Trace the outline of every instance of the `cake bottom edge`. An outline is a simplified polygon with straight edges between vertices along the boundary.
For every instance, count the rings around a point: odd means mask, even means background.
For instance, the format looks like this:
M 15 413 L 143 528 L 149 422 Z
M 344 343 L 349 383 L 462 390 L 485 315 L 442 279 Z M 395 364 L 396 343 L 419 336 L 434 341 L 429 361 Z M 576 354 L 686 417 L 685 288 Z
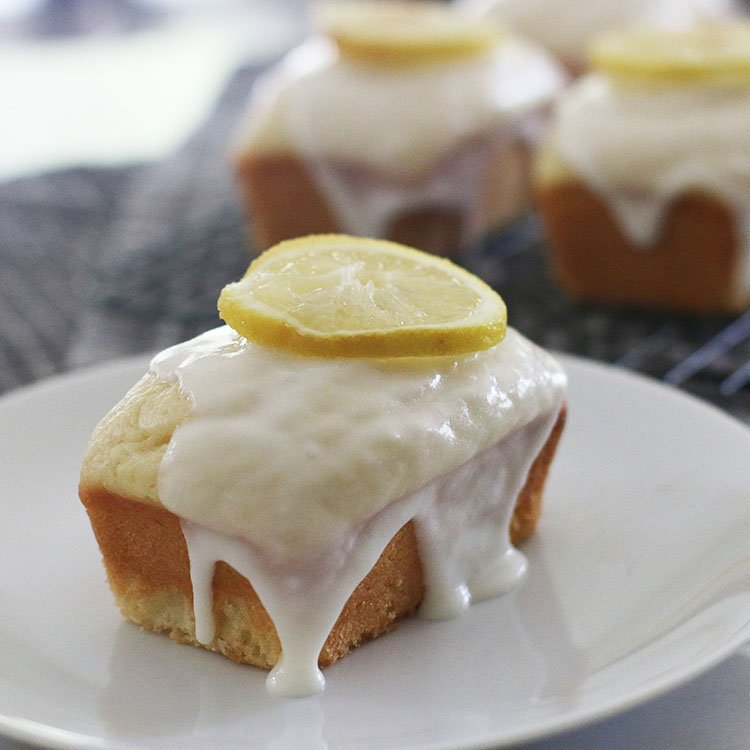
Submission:
M 196 639 L 189 557 L 179 518 L 164 508 L 113 493 L 101 486 L 81 486 L 80 493 L 101 552 L 109 584 L 123 617 L 146 630 L 167 635 L 178 642 L 215 651 L 236 662 L 270 670 L 281 656 L 281 646 L 274 624 L 250 582 L 225 562 L 216 562 L 213 579 L 213 614 L 216 627 L 214 640 L 203 645 Z M 356 647 L 391 631 L 400 621 L 416 612 L 424 595 L 424 578 L 414 523 L 410 521 L 402 527 L 388 543 L 377 562 L 348 599 L 320 652 L 319 666 L 328 666 Z M 532 464 L 516 504 L 510 526 L 510 536 L 513 545 L 519 545 L 533 533 L 541 515 L 544 487 L 565 423 L 567 410 L 563 407 L 544 445 Z

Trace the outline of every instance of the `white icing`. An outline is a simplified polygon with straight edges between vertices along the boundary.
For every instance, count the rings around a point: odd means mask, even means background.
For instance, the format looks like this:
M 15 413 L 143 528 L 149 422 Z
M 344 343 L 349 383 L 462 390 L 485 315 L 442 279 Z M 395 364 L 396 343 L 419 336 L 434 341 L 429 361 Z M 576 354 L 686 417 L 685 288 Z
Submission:
M 563 161 L 605 200 L 634 244 L 644 248 L 656 240 L 667 207 L 672 200 L 689 190 L 698 189 L 716 196 L 733 212 L 739 240 L 739 261 L 735 276 L 735 295 L 741 298 L 750 291 L 750 86 L 668 85 L 615 84 L 602 74 L 592 74 L 579 80 L 559 100 L 553 128 L 554 143 Z
M 508 531 L 515 500 L 524 483 L 530 466 L 548 436 L 557 413 L 553 411 L 539 417 L 479 454 L 459 468 L 440 478 L 427 488 L 428 496 L 424 498 L 415 520 L 421 559 L 424 567 L 426 592 L 420 610 L 420 616 L 436 619 L 455 617 L 463 612 L 471 602 L 496 597 L 513 589 L 525 572 L 526 561 L 523 555 L 511 546 Z
M 459 244 L 464 248 L 482 233 L 483 227 L 479 225 L 479 214 L 474 208 L 479 205 L 482 181 L 477 177 L 484 174 L 485 166 L 491 158 L 492 142 L 486 140 L 472 143 L 443 163 L 423 180 L 418 182 L 390 179 L 378 174 L 366 174 L 322 158 L 308 159 L 308 166 L 335 213 L 339 224 L 346 232 L 361 236 L 388 237 L 390 224 L 396 216 L 427 206 L 445 207 L 459 212 L 465 219 Z
M 544 53 L 527 43 L 509 38 L 494 51 L 444 63 L 409 66 L 376 66 L 340 58 L 330 40 L 315 37 L 299 47 L 256 85 L 245 121 L 238 134 L 238 153 L 291 152 L 304 159 L 338 217 L 343 231 L 364 236 L 384 236 L 392 216 L 419 206 L 450 206 L 470 215 L 492 150 L 499 144 L 538 139 L 545 109 L 566 81 L 559 67 Z M 469 236 L 477 229 L 468 227 Z
M 405 66 L 377 66 L 340 58 L 334 44 L 323 38 L 313 38 L 294 50 L 281 64 L 269 72 L 255 87 L 244 125 L 238 134 L 239 151 L 292 150 L 309 159 L 321 157 L 347 164 L 362 165 L 399 178 L 409 178 L 420 174 L 451 153 L 455 146 L 482 134 L 508 128 L 516 130 L 519 116 L 550 102 L 564 84 L 564 77 L 557 65 L 535 47 L 511 38 L 492 51 L 444 63 Z
M 589 42 L 599 33 L 628 25 L 655 25 L 673 28 L 689 25 L 698 21 L 726 17 L 737 10 L 735 0 L 598 0 L 594 2 L 582 2 L 578 0 L 459 0 L 458 5 L 469 15 L 489 18 L 500 22 L 522 36 L 540 44 L 572 68 L 580 71 L 586 67 Z
M 152 361 L 152 371 L 162 378 L 177 378 L 192 404 L 191 415 L 175 432 L 158 474 L 161 503 L 181 517 L 191 563 L 197 640 L 210 645 L 213 639 L 211 583 L 215 561 L 224 560 L 252 582 L 279 633 L 284 656 L 268 677 L 268 690 L 285 695 L 303 695 L 322 689 L 324 681 L 317 667 L 317 656 L 347 599 L 401 526 L 413 518 L 425 571 L 426 593 L 421 614 L 433 617 L 457 616 L 470 602 L 510 590 L 524 573 L 525 561 L 510 545 L 507 524 L 531 463 L 549 434 L 563 399 L 566 378 L 554 360 L 510 328 L 503 343 L 488 351 L 460 357 L 420 360 L 333 360 L 302 358 L 252 345 L 224 326 L 163 352 Z

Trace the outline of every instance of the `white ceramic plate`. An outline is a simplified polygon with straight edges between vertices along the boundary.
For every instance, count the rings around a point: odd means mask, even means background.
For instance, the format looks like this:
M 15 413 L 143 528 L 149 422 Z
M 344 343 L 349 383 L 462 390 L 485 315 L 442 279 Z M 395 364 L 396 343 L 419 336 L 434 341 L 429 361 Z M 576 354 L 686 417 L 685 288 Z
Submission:
M 447 622 L 409 621 L 394 633 L 354 652 L 327 672 L 328 686 L 324 695 L 295 700 L 273 699 L 265 694 L 262 673 L 144 632 L 122 622 L 112 603 L 87 519 L 76 498 L 77 471 L 88 435 L 97 420 L 145 370 L 145 359 L 131 360 L 54 380 L 0 399 L 0 471 L 4 492 L 0 530 L 0 734 L 54 748 L 201 748 L 287 750 L 427 750 L 492 747 L 550 734 L 611 714 L 648 699 L 702 672 L 750 638 L 750 430 L 710 407 L 650 381 L 598 365 L 564 358 L 571 380 L 569 423 L 550 481 L 542 524 L 527 549 L 531 571 L 523 587 L 509 597 L 475 606 L 465 618 Z

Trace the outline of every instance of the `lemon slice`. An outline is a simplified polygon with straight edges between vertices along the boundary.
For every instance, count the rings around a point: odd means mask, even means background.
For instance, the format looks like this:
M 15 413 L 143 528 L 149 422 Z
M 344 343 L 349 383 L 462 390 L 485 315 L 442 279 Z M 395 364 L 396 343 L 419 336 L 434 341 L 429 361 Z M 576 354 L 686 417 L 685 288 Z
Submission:
M 442 3 L 416 0 L 392 1 L 385 0 L 359 1 L 334 0 L 320 4 L 316 9 L 315 20 L 319 29 L 335 42 L 342 57 L 368 62 L 398 65 L 406 65 L 447 60 L 478 54 L 491 48 L 498 40 L 500 35 L 496 26 L 466 17 Z
M 620 77 L 682 82 L 723 81 L 750 84 L 750 22 L 737 20 L 732 22 L 702 24 L 679 30 L 652 28 L 635 28 L 604 34 L 593 42 L 590 53 L 592 67 Z
M 254 260 L 241 280 L 227 285 L 220 294 L 218 305 L 221 318 L 241 335 L 257 343 L 303 355 L 330 357 L 397 357 L 460 354 L 486 349 L 502 341 L 506 330 L 506 308 L 500 296 L 477 277 L 447 260 L 393 242 L 340 235 L 317 235 L 281 242 Z

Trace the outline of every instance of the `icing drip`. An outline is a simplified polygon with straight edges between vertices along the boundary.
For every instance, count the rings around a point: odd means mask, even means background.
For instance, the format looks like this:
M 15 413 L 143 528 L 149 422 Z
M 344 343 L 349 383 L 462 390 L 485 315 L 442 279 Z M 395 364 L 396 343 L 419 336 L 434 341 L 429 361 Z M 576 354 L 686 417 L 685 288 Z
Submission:
M 553 421 L 547 415 L 489 449 L 448 475 L 397 502 L 343 538 L 329 553 L 295 567 L 269 565 L 261 551 L 240 538 L 229 536 L 186 521 L 182 522 L 191 564 L 197 641 L 209 646 L 215 637 L 212 604 L 212 582 L 215 562 L 221 559 L 251 581 L 275 625 L 282 645 L 282 659 L 266 678 L 269 692 L 287 696 L 305 695 L 322 690 L 326 682 L 316 663 L 321 649 L 347 599 L 376 562 L 388 542 L 408 520 L 415 519 L 427 593 L 418 613 L 425 618 L 442 619 L 459 616 L 472 602 L 495 597 L 514 589 L 526 571 L 525 557 L 511 546 L 507 530 L 514 502 L 524 482 L 530 465 L 550 431 Z
M 343 606 L 398 530 L 408 521 L 414 519 L 425 578 L 426 596 L 420 613 L 428 617 L 458 616 L 473 601 L 495 596 L 512 588 L 525 572 L 524 557 L 510 546 L 508 527 L 513 505 L 531 464 L 553 427 L 562 399 L 566 379 L 555 362 L 512 330 L 495 349 L 461 358 L 398 362 L 322 360 L 296 357 L 253 346 L 224 326 L 156 356 L 151 369 L 161 378 L 177 377 L 192 405 L 191 416 L 175 432 L 159 472 L 159 495 L 164 505 L 181 517 L 190 560 L 197 640 L 209 646 L 214 639 L 212 583 L 215 562 L 223 560 L 250 581 L 274 622 L 282 645 L 283 657 L 267 678 L 268 690 L 285 696 L 305 695 L 322 689 L 325 681 L 317 666 L 318 655 Z

